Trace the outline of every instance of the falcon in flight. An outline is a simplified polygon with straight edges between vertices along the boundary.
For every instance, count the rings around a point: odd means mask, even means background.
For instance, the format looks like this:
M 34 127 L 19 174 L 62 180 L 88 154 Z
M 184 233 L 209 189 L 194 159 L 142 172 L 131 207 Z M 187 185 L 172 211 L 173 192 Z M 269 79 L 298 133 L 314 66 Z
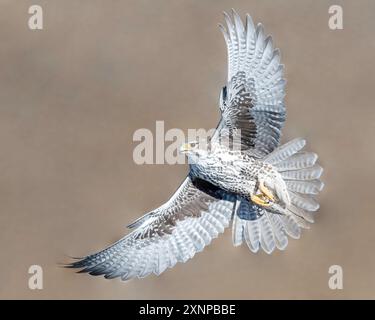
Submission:
M 284 67 L 280 62 L 280 51 L 274 48 L 272 37 L 266 36 L 262 24 L 255 25 L 248 14 L 245 25 L 234 10 L 231 16 L 224 13 L 226 27 L 220 25 L 227 46 L 228 60 L 228 81 L 221 91 L 219 105 L 221 113 L 221 119 L 207 146 L 203 147 L 200 141 L 189 142 L 181 146 L 180 151 L 186 155 L 189 161 L 189 173 L 178 189 L 166 203 L 136 220 L 128 226 L 132 232 L 100 252 L 82 258 L 68 266 L 93 275 L 102 275 L 106 278 L 120 277 L 124 280 L 144 277 L 152 273 L 159 275 L 179 262 L 185 262 L 199 252 L 232 223 L 232 240 L 235 247 L 244 242 L 253 253 L 262 249 L 269 254 L 277 248 L 284 251 L 288 243 L 288 236 L 296 239 L 300 237 L 301 228 L 308 228 L 313 221 L 313 213 L 320 207 L 314 196 L 322 190 L 323 184 L 319 179 L 323 170 L 316 162 L 317 154 L 303 151 L 305 140 L 297 138 L 279 147 L 281 132 L 286 116 L 284 100 L 285 92 Z M 222 137 L 238 137 L 239 143 L 224 144 Z

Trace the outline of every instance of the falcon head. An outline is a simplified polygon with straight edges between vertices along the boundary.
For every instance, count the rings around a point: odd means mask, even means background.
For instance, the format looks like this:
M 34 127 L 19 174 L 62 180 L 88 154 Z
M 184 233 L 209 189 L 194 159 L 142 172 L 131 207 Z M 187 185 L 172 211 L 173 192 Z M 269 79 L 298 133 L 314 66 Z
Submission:
M 180 153 L 185 154 L 188 158 L 190 163 L 197 163 L 199 159 L 201 159 L 205 157 L 209 154 L 209 149 L 208 151 L 207 143 L 205 143 L 198 141 L 190 141 L 192 142 L 185 143 L 181 145 L 180 149 Z
M 188 156 L 192 154 L 202 154 L 203 149 L 200 144 L 199 141 L 191 141 L 181 145 L 180 150 L 181 153 L 184 154 L 188 155 Z
M 180 152 L 184 154 L 187 154 L 196 149 L 198 149 L 199 142 L 197 141 L 193 141 L 191 142 L 190 142 L 182 144 L 180 148 Z

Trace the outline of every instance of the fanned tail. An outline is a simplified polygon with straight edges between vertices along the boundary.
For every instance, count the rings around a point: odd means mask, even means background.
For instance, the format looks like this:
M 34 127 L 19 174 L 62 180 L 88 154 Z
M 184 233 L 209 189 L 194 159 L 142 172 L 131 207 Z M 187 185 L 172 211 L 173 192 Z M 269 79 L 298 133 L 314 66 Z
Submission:
M 268 254 L 272 253 L 276 247 L 282 251 L 287 247 L 288 241 L 288 236 L 295 239 L 299 239 L 301 232 L 301 228 L 308 229 L 310 223 L 314 222 L 314 212 L 320 207 L 315 197 L 323 188 L 324 184 L 319 180 L 324 169 L 316 163 L 318 157 L 315 153 L 302 151 L 306 143 L 305 139 L 297 138 L 281 146 L 268 155 L 263 160 L 276 168 L 285 182 L 290 199 L 290 204 L 287 208 L 287 215 L 280 215 L 261 207 L 252 204 L 243 199 L 240 204 L 236 214 L 233 219 L 232 231 L 233 235 L 233 244 L 237 246 L 245 242 L 252 252 L 258 252 L 260 247 Z
M 307 142 L 301 138 L 297 138 L 287 143 L 276 149 L 265 158 L 264 161 L 274 166 L 278 170 L 286 185 L 290 198 L 291 204 L 287 209 L 290 214 L 298 217 L 309 222 L 313 221 L 311 213 L 319 209 L 319 204 L 314 197 L 323 189 L 324 185 L 320 179 L 323 169 L 316 162 L 318 158 L 317 154 L 311 152 L 301 151 Z

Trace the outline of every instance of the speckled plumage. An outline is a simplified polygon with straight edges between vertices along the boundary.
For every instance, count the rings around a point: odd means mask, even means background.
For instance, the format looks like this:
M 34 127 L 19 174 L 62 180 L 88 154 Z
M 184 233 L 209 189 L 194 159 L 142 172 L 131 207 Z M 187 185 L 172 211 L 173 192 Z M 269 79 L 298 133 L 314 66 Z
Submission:
M 202 149 L 199 156 L 191 160 L 191 176 L 205 180 L 219 187 L 225 191 L 236 194 L 249 200 L 249 195 L 255 193 L 258 177 L 261 176 L 273 179 L 279 174 L 273 166 L 255 157 L 250 153 L 246 151 L 232 150 L 228 148 L 220 145 L 210 152 L 205 152 Z
M 190 170 L 188 176 L 170 199 L 160 207 L 148 213 L 129 225 L 133 231 L 117 242 L 103 250 L 72 263 L 69 267 L 78 268 L 93 275 L 103 275 L 107 278 L 119 277 L 123 280 L 141 278 L 153 273 L 158 275 L 179 262 L 186 262 L 227 228 L 232 218 L 232 239 L 235 247 L 245 242 L 251 251 L 256 252 L 261 248 L 269 254 L 276 248 L 285 249 L 288 243 L 288 236 L 299 239 L 302 228 L 308 228 L 313 221 L 313 213 L 319 206 L 314 197 L 324 187 L 320 179 L 322 168 L 316 164 L 317 155 L 302 150 L 305 145 L 304 139 L 295 139 L 279 148 L 279 141 L 286 114 L 284 102 L 285 91 L 284 68 L 280 63 L 280 51 L 274 48 L 272 38 L 266 36 L 262 24 L 255 26 L 250 16 L 246 16 L 245 26 L 235 11 L 232 17 L 224 13 L 227 28 L 220 26 L 226 42 L 228 54 L 228 77 L 226 86 L 221 90 L 219 106 L 221 111 L 221 119 L 206 151 L 198 146 L 189 150 Z M 273 192 L 275 198 L 267 207 L 253 202 L 251 196 L 259 192 L 261 181 Z M 239 141 L 239 147 L 235 150 L 222 142 L 229 137 Z

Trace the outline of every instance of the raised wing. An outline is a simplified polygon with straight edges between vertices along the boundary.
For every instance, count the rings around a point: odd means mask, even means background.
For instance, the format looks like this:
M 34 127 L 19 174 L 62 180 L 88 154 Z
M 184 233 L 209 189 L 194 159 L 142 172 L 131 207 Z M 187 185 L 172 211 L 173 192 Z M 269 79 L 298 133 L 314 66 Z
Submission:
M 246 148 L 255 149 L 259 155 L 263 156 L 271 152 L 279 145 L 282 126 L 285 121 L 286 113 L 284 102 L 285 90 L 285 81 L 283 77 L 284 66 L 280 64 L 280 53 L 278 49 L 274 50 L 271 36 L 266 37 L 261 23 L 255 27 L 250 15 L 246 15 L 246 26 L 244 26 L 238 14 L 233 9 L 233 20 L 228 14 L 224 13 L 227 29 L 220 24 L 227 46 L 228 56 L 228 76 L 227 85 L 223 88 L 220 98 L 220 106 L 222 117 L 217 130 L 216 137 L 224 132 L 228 132 L 233 135 L 237 134 L 240 129 L 241 144 Z
M 107 278 L 121 277 L 123 281 L 135 277 L 141 278 L 153 273 L 159 275 L 168 268 L 172 267 L 178 262 L 185 262 L 199 252 L 223 231 L 229 225 L 234 207 L 234 197 L 229 195 L 202 180 L 192 180 L 188 176 L 169 201 L 157 209 L 138 220 L 132 226 L 138 226 L 134 231 L 117 242 L 102 251 L 88 256 L 68 266 L 74 268 L 84 268 L 79 272 L 86 272 L 92 275 L 103 275 Z

